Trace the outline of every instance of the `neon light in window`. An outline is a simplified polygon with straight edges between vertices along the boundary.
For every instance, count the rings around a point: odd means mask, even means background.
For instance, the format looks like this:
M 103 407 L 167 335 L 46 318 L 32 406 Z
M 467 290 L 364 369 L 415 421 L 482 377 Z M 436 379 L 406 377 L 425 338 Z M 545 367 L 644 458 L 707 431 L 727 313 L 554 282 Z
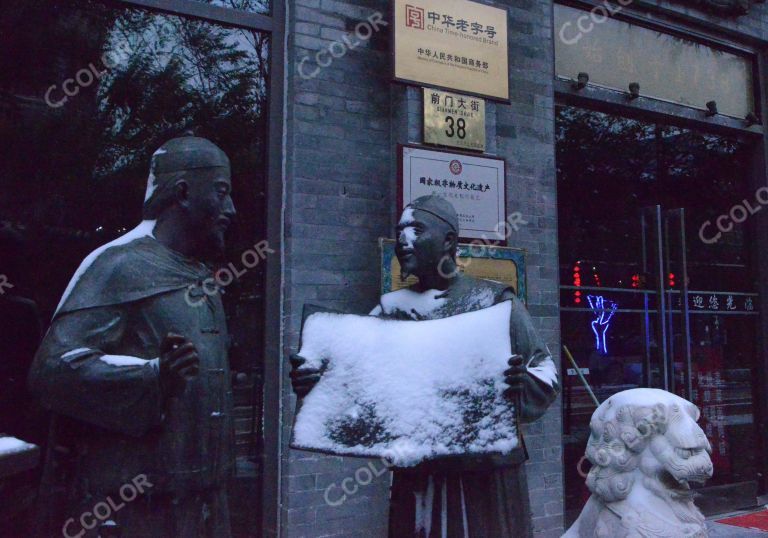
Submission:
M 605 298 L 601 296 L 588 295 L 587 299 L 591 309 L 597 318 L 590 323 L 595 337 L 595 342 L 596 350 L 603 354 L 608 354 L 606 337 L 610 324 L 612 318 L 618 308 L 618 303 Z

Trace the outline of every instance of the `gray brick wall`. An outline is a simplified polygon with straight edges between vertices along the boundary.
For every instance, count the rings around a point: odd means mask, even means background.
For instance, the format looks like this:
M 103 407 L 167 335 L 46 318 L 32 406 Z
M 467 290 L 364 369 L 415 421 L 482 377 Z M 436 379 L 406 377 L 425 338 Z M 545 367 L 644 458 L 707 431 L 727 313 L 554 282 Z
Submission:
M 297 0 L 290 5 L 288 56 L 287 160 L 285 234 L 285 353 L 296 349 L 303 303 L 312 302 L 350 312 L 365 313 L 376 304 L 380 284 L 377 238 L 392 236 L 396 216 L 397 143 L 421 142 L 421 93 L 418 89 L 390 83 L 389 32 L 384 31 L 315 72 L 315 54 L 353 31 L 357 24 L 379 11 L 389 20 L 389 0 Z M 508 212 L 520 211 L 528 223 L 510 238 L 510 245 L 528 249 L 529 308 L 538 327 L 559 361 L 556 200 L 553 127 L 553 96 L 552 3 L 548 0 L 505 0 L 494 4 L 509 7 L 511 105 L 488 103 L 488 151 L 506 158 Z M 365 460 L 325 456 L 286 448 L 283 469 L 282 521 L 285 537 L 362 536 L 373 538 L 386 536 L 389 477 L 385 472 L 335 507 L 324 500 L 326 489 L 360 473 L 366 482 Z M 536 536 L 558 536 L 562 533 L 563 496 L 560 403 L 556 402 L 544 419 L 526 428 L 526 441 L 531 457 L 528 467 Z M 288 438 L 294 404 L 293 395 L 285 391 L 285 442 Z M 332 503 L 338 503 L 343 492 L 336 486 L 327 495 Z

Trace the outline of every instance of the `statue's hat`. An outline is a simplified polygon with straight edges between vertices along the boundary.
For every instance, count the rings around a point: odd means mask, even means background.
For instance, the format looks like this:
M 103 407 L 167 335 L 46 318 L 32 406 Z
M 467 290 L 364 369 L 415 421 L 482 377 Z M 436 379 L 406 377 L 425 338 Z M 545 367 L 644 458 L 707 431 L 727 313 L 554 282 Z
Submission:
M 411 202 L 406 208 L 410 208 L 426 212 L 445 222 L 458 234 L 459 228 L 458 215 L 452 204 L 443 198 L 435 195 L 427 195 L 418 198 Z
M 221 167 L 230 170 L 230 161 L 226 154 L 214 143 L 204 138 L 190 135 L 185 135 L 170 140 L 161 146 L 152 156 L 149 176 L 143 211 L 145 219 L 155 219 L 167 206 L 172 195 L 174 185 L 184 172 L 196 169 Z
M 226 154 L 212 142 L 204 138 L 193 136 L 184 136 L 170 140 L 164 144 L 153 154 L 151 168 L 155 175 L 159 175 L 199 168 L 220 167 L 229 167 L 230 163 Z

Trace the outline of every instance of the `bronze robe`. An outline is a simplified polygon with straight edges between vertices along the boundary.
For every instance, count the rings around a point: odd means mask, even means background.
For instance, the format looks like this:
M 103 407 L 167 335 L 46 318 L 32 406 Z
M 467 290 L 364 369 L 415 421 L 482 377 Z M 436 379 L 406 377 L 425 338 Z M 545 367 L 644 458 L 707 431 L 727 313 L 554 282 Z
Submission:
M 394 538 L 416 537 L 421 538 L 520 538 L 532 536 L 531 518 L 524 464 L 527 458 L 523 443 L 508 456 L 494 455 L 451 457 L 423 463 L 413 468 L 394 470 L 390 506 L 389 537 Z M 528 367 L 517 411 L 520 421 L 531 422 L 542 416 L 559 392 L 557 372 L 548 349 L 539 336 L 525 307 L 512 290 L 499 283 L 461 275 L 446 292 L 444 296 L 432 301 L 413 300 L 413 290 L 400 290 L 382 296 L 380 304 L 370 314 L 395 319 L 438 319 L 489 307 L 506 299 L 513 302 L 510 325 L 512 352 L 521 355 Z
M 111 498 L 114 506 L 108 518 L 121 527 L 123 536 L 162 537 L 230 536 L 226 483 L 234 468 L 231 374 L 227 358 L 228 336 L 220 295 L 204 295 L 201 282 L 211 274 L 207 267 L 171 251 L 149 236 L 105 250 L 81 277 L 60 308 L 36 356 L 30 375 L 30 386 L 45 407 L 60 415 L 46 466 L 42 495 L 50 495 L 66 470 L 67 515 L 50 522 L 59 536 L 65 523 L 67 535 L 95 536 L 94 517 L 80 518 L 84 512 L 94 513 L 94 506 Z M 163 339 L 170 331 L 184 336 L 196 345 L 200 358 L 200 371 L 179 397 L 166 397 L 161 391 L 157 361 Z M 152 486 L 136 499 L 126 503 L 120 488 L 141 476 Z

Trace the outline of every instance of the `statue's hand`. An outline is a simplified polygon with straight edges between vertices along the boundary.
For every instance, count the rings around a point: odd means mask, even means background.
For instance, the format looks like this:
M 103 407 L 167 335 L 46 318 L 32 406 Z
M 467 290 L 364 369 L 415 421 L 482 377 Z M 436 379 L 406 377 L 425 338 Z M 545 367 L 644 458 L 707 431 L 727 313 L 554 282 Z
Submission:
M 301 367 L 308 361 L 297 353 L 290 356 L 292 368 L 290 375 L 294 392 L 300 397 L 306 396 L 318 382 L 322 374 L 320 369 L 315 368 Z
M 159 361 L 160 381 L 164 393 L 168 395 L 177 395 L 183 392 L 187 382 L 198 375 L 200 361 L 197 349 L 193 343 L 183 336 L 170 332 L 164 339 L 161 345 Z
M 505 383 L 509 386 L 504 392 L 504 396 L 511 399 L 516 397 L 523 390 L 523 385 L 527 370 L 522 356 L 518 355 L 514 355 L 507 361 L 510 367 L 504 371 Z

